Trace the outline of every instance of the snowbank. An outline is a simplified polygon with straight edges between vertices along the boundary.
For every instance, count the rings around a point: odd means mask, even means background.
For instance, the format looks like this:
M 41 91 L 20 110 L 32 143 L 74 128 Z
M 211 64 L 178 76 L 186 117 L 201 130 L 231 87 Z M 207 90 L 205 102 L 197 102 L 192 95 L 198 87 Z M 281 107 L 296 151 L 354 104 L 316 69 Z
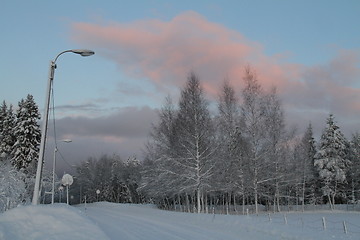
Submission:
M 53 205 L 23 206 L 8 211 L 0 215 L 0 240 L 21 240 L 25 239 L 30 240 L 67 240 L 71 239 L 84 240 L 90 240 L 109 239 L 104 232 L 89 219 L 79 210 L 64 204 L 57 204 Z

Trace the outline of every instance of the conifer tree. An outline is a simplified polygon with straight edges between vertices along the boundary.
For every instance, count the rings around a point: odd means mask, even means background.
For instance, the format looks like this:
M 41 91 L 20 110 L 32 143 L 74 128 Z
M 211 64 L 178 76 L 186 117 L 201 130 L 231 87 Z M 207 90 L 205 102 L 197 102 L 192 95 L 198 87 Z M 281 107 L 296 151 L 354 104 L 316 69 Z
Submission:
M 0 107 L 0 140 L 2 139 L 3 123 L 5 117 L 7 112 L 7 105 L 5 101 L 3 101 L 2 105 Z
M 0 107 L 0 157 L 5 158 L 5 154 L 3 153 L 2 146 L 1 147 L 4 137 L 4 122 L 6 117 L 7 111 L 7 105 L 5 101 L 3 101 L 2 105 Z
M 28 172 L 35 171 L 35 165 L 38 158 L 39 151 L 39 147 L 41 134 L 39 125 L 37 121 L 40 119 L 40 116 L 38 108 L 34 100 L 32 95 L 29 94 L 25 100 L 23 99 L 19 102 L 18 109 L 16 115 L 16 122 L 14 128 L 14 136 L 16 137 L 16 141 L 13 146 L 12 153 L 13 159 L 13 164 L 18 170 L 22 169 L 23 171 Z
M 322 182 L 322 189 L 324 196 L 327 196 L 330 205 L 333 210 L 335 202 L 335 197 L 338 193 L 339 187 L 342 184 L 346 182 L 346 169 L 349 164 L 349 160 L 347 158 L 347 142 L 344 136 L 337 125 L 334 120 L 334 117 L 331 113 L 327 120 L 327 124 L 325 129 L 321 137 L 320 142 L 319 148 L 315 156 L 315 160 L 314 164 L 317 168 L 319 172 L 319 176 Z
M 301 170 L 300 174 L 302 181 L 302 201 L 303 211 L 305 203 L 315 204 L 318 200 L 317 199 L 322 195 L 317 190 L 322 186 L 319 186 L 319 175 L 315 168 L 314 163 L 316 151 L 316 144 L 315 140 L 313 136 L 313 132 L 311 122 L 303 136 L 300 143 L 299 150 L 300 155 L 298 160 L 300 161 L 299 166 Z
M 1 108 L 1 114 L 0 112 L 1 117 L 0 142 L 0 156 L 4 159 L 11 159 L 12 157 L 11 153 L 12 151 L 13 146 L 16 140 L 14 133 L 15 117 L 15 115 L 13 111 L 12 105 L 10 105 L 8 109 L 4 100 L 2 107 Z

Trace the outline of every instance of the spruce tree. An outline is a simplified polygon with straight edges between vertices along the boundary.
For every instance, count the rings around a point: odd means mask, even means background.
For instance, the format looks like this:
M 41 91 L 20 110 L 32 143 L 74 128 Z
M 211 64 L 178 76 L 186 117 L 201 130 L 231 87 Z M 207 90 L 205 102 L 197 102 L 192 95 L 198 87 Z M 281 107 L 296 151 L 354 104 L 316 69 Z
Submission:
M 25 100 L 22 99 L 19 103 L 18 108 L 16 115 L 16 121 L 14 129 L 14 136 L 16 137 L 16 141 L 13 146 L 12 152 L 13 160 L 13 164 L 18 170 L 22 170 L 28 172 L 35 171 L 35 165 L 38 158 L 39 150 L 40 138 L 41 136 L 40 127 L 37 121 L 40 119 L 40 116 L 38 108 L 34 100 L 32 95 L 29 94 Z
M 303 136 L 300 143 L 299 149 L 300 155 L 299 157 L 302 181 L 302 199 L 303 211 L 304 209 L 304 204 L 307 203 L 314 204 L 318 202 L 318 198 L 322 196 L 317 190 L 322 186 L 319 186 L 319 175 L 314 165 L 315 156 L 316 152 L 316 144 L 315 140 L 313 136 L 313 131 L 311 123 L 310 123 Z
M 335 202 L 335 197 L 338 193 L 340 185 L 346 182 L 346 169 L 350 161 L 346 158 L 347 156 L 347 142 L 344 136 L 337 125 L 334 120 L 334 117 L 331 113 L 327 120 L 327 125 L 321 137 L 320 141 L 320 145 L 318 150 L 315 156 L 315 160 L 314 164 L 317 168 L 319 172 L 319 176 L 322 182 L 322 189 L 324 196 L 327 196 L 330 205 L 333 210 Z
M 7 105 L 5 101 L 3 101 L 2 105 L 0 107 L 0 140 L 2 139 L 3 123 L 5 117 L 7 112 Z
M 12 157 L 11 152 L 16 139 L 14 135 L 15 115 L 13 111 L 13 108 L 11 104 L 8 108 L 4 100 L 2 107 L 1 105 L 0 120 L 0 152 L 0 156 L 4 159 L 11 159 Z
M 4 137 L 4 121 L 6 117 L 7 111 L 7 105 L 5 101 L 3 101 L 2 105 L 0 107 L 0 160 L 5 158 L 5 154 L 3 154 L 2 145 L 1 147 Z

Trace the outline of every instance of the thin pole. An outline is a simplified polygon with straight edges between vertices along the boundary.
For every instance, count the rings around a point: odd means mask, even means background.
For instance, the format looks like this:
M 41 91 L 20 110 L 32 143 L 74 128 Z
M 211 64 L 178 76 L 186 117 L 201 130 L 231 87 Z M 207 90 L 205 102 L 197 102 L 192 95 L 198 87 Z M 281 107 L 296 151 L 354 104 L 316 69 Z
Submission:
M 68 184 L 66 185 L 67 189 L 67 205 L 69 205 L 69 185 Z
M 53 179 L 52 180 L 52 204 L 54 204 L 55 187 L 55 176 L 56 160 L 56 156 L 57 148 L 55 147 L 54 151 L 53 166 L 53 170 L 52 175 Z

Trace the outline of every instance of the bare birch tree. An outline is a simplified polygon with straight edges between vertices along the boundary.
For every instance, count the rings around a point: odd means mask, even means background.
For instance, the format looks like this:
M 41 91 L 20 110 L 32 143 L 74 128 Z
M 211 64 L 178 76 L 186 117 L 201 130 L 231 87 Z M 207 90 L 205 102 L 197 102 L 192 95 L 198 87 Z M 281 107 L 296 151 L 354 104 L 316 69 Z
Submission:
M 182 173 L 178 179 L 182 191 L 190 193 L 195 192 L 196 196 L 197 212 L 200 213 L 203 209 L 204 205 L 204 195 L 209 188 L 215 165 L 214 158 L 216 149 L 214 135 L 214 129 L 208 108 L 208 103 L 205 99 L 203 91 L 200 85 L 200 80 L 194 73 L 190 73 L 185 88 L 181 91 L 181 95 L 179 103 L 179 109 L 176 121 L 176 145 L 175 150 L 176 154 L 175 169 L 181 169 Z
M 263 91 L 257 79 L 256 74 L 249 66 L 245 68 L 245 74 L 244 78 L 245 86 L 242 92 L 243 102 L 241 108 L 241 113 L 244 124 L 244 130 L 243 132 L 249 146 L 249 151 L 246 162 L 249 183 L 252 187 L 252 189 L 255 207 L 255 212 L 258 213 L 259 189 L 259 184 L 261 184 L 264 176 L 264 154 L 266 153 L 268 145 L 265 139 L 266 137 L 266 109 L 264 105 L 264 96 Z

